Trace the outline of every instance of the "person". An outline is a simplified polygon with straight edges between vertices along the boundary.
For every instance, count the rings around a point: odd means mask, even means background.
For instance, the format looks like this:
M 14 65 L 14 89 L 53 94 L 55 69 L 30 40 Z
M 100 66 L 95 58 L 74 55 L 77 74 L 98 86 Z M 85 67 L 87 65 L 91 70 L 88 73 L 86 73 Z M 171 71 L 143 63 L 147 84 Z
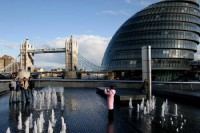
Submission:
M 20 91 L 21 87 L 21 82 L 19 76 L 16 81 L 16 102 L 19 102 L 20 101 L 21 93 L 21 89 Z
M 104 92 L 107 96 L 107 100 L 108 114 L 108 119 L 111 121 L 115 120 L 114 119 L 114 97 L 116 93 L 116 89 L 115 91 L 114 86 L 110 86 L 110 89 L 105 89 Z
M 29 82 L 29 90 L 32 96 L 33 96 L 33 89 L 35 88 L 34 83 L 31 76 L 30 78 L 29 76 L 28 84 Z
M 115 133 L 114 126 L 113 122 L 108 122 L 107 129 L 107 133 Z
M 14 92 L 16 89 L 16 79 L 14 77 L 11 82 L 9 84 L 9 88 L 11 93 L 10 96 L 9 103 L 11 104 L 14 100 Z
M 23 91 L 23 95 L 26 95 L 25 96 L 25 98 L 28 103 L 30 99 L 28 93 L 28 89 L 29 85 L 27 79 L 26 81 L 26 77 L 24 77 L 22 83 L 21 81 L 21 86 Z M 22 101 L 23 101 L 23 100 L 22 99 Z M 23 96 L 23 97 L 24 97 L 24 96 Z
M 145 94 L 149 93 L 148 92 L 148 82 L 146 78 L 142 84 L 141 89 L 141 91 Z

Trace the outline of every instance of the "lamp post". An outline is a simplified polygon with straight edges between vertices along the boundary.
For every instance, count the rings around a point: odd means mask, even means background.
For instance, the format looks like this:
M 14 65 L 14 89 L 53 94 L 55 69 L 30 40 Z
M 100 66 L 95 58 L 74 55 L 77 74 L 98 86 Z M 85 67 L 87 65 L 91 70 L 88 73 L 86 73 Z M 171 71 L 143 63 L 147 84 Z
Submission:
M 148 98 L 150 101 L 152 94 L 152 85 L 151 81 L 152 83 L 152 79 L 151 75 L 152 77 L 151 70 L 151 46 L 146 46 L 142 47 L 142 80 L 144 81 L 146 78 L 148 82 Z

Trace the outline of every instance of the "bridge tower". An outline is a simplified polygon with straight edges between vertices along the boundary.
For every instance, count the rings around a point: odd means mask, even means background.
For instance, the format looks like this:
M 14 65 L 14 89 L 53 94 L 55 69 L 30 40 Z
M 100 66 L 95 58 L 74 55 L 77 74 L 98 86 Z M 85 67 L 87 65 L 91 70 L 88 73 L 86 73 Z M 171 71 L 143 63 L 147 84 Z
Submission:
M 66 66 L 65 68 L 66 72 L 66 78 L 76 78 L 76 72 L 78 68 L 78 45 L 77 41 L 72 37 L 74 36 L 71 36 L 70 40 L 65 42 L 65 50 L 66 48 L 65 52 Z
M 25 70 L 28 71 L 33 72 L 34 68 L 34 53 L 29 53 L 28 50 L 34 50 L 34 46 L 30 44 L 29 40 L 27 37 L 25 43 L 20 45 L 20 68 L 21 70 Z

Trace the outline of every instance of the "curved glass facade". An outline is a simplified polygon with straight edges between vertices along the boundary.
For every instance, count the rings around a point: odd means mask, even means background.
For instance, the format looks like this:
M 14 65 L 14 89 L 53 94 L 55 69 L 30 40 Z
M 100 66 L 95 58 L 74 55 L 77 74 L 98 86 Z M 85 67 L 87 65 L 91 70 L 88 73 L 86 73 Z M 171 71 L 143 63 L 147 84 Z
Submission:
M 133 72 L 138 74 L 142 71 L 141 52 L 141 47 L 146 46 L 151 46 L 152 50 L 152 68 L 153 80 L 162 80 L 166 81 L 177 80 L 173 77 L 178 77 L 182 72 L 190 69 L 190 61 L 194 59 L 194 54 L 197 50 L 197 45 L 199 44 L 200 26 L 200 13 L 199 6 L 196 0 L 166 0 L 151 5 L 140 11 L 127 20 L 117 31 L 111 40 L 104 54 L 101 66 L 103 71 L 104 70 L 112 71 L 118 73 L 118 77 L 123 77 L 127 73 Z M 125 80 L 132 77 L 128 74 L 130 76 L 125 76 Z

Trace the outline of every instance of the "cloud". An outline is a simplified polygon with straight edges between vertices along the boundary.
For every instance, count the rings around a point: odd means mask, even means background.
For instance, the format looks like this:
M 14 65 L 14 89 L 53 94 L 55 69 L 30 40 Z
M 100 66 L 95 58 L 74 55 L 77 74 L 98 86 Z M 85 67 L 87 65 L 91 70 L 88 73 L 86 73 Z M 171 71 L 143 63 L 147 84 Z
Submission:
M 15 50 L 18 49 L 17 45 L 19 45 L 15 42 L 10 41 L 0 40 L 0 46 L 3 48 L 7 49 L 11 49 Z
M 110 38 L 100 37 L 101 36 L 87 35 L 79 35 L 81 36 L 77 36 L 77 40 L 79 44 L 79 54 L 80 54 L 85 58 L 95 64 L 99 66 L 101 65 L 101 63 L 103 56 L 105 50 L 110 40 Z
M 133 11 L 131 10 L 103 10 L 103 11 L 96 13 L 99 15 L 103 14 L 112 15 L 122 15 L 129 16 L 133 14 Z
M 151 4 L 150 0 L 124 0 L 125 2 L 126 3 L 131 4 L 140 5 L 147 6 Z
M 105 50 L 111 38 L 107 38 L 99 36 L 93 35 L 74 35 L 74 37 L 77 41 L 79 46 L 79 54 L 81 54 L 84 58 L 97 65 L 100 67 L 103 56 Z M 47 69 L 52 68 L 56 68 L 60 67 L 61 68 L 65 68 L 65 53 L 49 53 L 47 54 L 41 54 L 35 55 L 35 66 L 37 67 L 41 67 Z M 64 48 L 65 46 L 65 41 L 70 39 L 70 37 L 57 37 L 56 39 L 48 42 L 43 43 L 45 44 L 35 46 L 36 50 L 38 48 Z
M 19 49 L 20 44 L 16 42 L 10 41 L 0 40 L 0 49 L 1 51 L 0 56 L 4 55 L 7 54 L 5 55 L 10 55 L 14 57 L 18 56 L 17 55 L 17 52 Z M 10 52 L 11 51 L 13 52 Z

